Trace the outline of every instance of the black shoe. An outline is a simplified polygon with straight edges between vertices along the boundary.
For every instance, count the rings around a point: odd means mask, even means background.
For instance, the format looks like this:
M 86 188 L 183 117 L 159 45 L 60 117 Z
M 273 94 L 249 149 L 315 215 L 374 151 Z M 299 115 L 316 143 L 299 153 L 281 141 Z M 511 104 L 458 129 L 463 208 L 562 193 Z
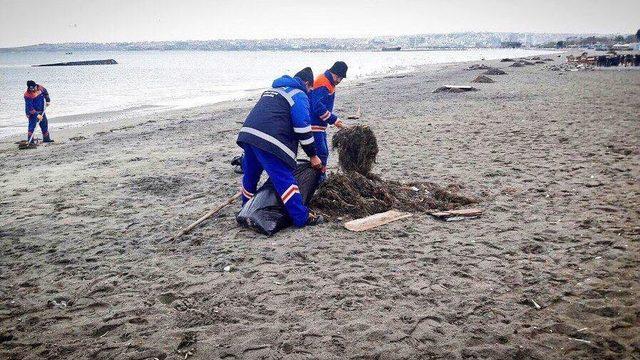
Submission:
M 324 219 L 321 215 L 317 215 L 312 213 L 309 213 L 309 215 L 306 226 L 313 226 L 318 225 L 324 223 Z
M 52 143 L 55 141 L 49 137 L 45 137 L 43 140 L 44 143 Z

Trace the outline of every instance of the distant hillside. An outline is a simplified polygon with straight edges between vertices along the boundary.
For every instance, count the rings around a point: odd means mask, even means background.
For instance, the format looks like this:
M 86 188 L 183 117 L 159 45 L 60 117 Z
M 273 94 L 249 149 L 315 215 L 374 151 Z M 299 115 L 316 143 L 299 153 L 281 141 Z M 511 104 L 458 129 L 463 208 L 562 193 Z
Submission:
M 332 38 L 244 40 L 174 41 L 98 43 L 77 43 L 41 44 L 10 48 L 0 48 L 3 52 L 26 51 L 82 51 L 117 50 L 121 51 L 162 50 L 210 50 L 214 51 L 239 50 L 259 51 L 264 50 L 312 50 L 316 51 L 379 50 L 384 47 L 399 46 L 403 49 L 448 48 L 482 48 L 499 47 L 502 42 L 521 42 L 525 48 L 564 40 L 570 37 L 576 38 L 580 37 L 595 36 L 594 34 L 555 34 L 521 33 L 463 32 L 465 33 L 428 34 L 405 36 L 390 36 L 367 38 L 332 39 Z

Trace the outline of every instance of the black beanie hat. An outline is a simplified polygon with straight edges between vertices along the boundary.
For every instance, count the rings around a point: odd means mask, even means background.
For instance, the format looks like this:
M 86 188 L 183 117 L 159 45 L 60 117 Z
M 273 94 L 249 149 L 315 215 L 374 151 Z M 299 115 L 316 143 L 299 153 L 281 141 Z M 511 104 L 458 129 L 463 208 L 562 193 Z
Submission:
M 348 67 L 346 63 L 342 61 L 338 61 L 333 64 L 333 66 L 328 70 L 338 76 L 343 77 L 341 78 L 346 78 Z
M 29 80 L 28 82 L 27 80 L 27 87 L 30 88 L 34 88 L 38 85 L 33 80 Z
M 305 82 L 308 82 L 313 83 L 314 79 L 313 72 L 311 68 L 309 67 L 305 67 L 305 68 L 301 70 L 297 73 L 294 76 L 299 78 Z

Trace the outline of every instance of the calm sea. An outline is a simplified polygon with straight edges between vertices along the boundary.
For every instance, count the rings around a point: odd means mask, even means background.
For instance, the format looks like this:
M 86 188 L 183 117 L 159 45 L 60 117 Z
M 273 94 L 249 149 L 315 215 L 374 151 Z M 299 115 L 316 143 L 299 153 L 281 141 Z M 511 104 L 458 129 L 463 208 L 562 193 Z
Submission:
M 354 52 L 230 51 L 226 52 L 200 51 L 106 51 L 96 52 L 84 51 L 67 54 L 63 52 L 24 52 L 0 53 L 0 138 L 26 131 L 23 96 L 26 86 L 26 81 L 32 79 L 46 87 L 51 95 L 53 106 L 47 110 L 52 128 L 72 126 L 64 117 L 70 115 L 84 115 L 74 118 L 73 122 L 90 123 L 94 113 L 145 108 L 157 111 L 170 109 L 193 107 L 244 97 L 255 91 L 269 86 L 274 78 L 284 74 L 292 74 L 306 66 L 311 66 L 316 74 L 324 70 L 337 60 L 347 61 L 349 68 L 349 77 L 345 84 L 357 79 L 410 71 L 421 65 L 526 56 L 552 53 L 544 50 L 502 49 L 475 49 L 452 51 Z M 49 67 L 30 67 L 35 64 L 114 58 L 119 65 L 97 66 Z

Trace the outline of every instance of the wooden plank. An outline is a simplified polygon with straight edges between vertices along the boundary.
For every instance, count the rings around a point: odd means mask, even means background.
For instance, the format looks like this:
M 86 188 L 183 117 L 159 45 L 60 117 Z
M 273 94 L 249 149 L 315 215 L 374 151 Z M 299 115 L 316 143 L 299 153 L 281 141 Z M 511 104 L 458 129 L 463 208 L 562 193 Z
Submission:
M 465 209 L 445 211 L 438 211 L 432 212 L 429 214 L 441 220 L 450 221 L 454 221 L 472 218 L 476 218 L 480 216 L 483 212 L 483 210 L 475 208 L 470 209 Z
M 474 89 L 472 86 L 468 86 L 450 85 L 445 85 L 443 87 L 449 88 L 452 89 L 471 90 Z
M 361 109 L 359 105 L 355 114 L 356 115 L 351 115 L 347 116 L 347 119 L 359 119 L 361 116 Z
M 413 215 L 409 213 L 405 213 L 394 210 L 392 210 L 385 212 L 376 214 L 363 218 L 350 221 L 344 224 L 345 228 L 351 231 L 359 232 L 369 230 L 392 222 L 412 216 Z

